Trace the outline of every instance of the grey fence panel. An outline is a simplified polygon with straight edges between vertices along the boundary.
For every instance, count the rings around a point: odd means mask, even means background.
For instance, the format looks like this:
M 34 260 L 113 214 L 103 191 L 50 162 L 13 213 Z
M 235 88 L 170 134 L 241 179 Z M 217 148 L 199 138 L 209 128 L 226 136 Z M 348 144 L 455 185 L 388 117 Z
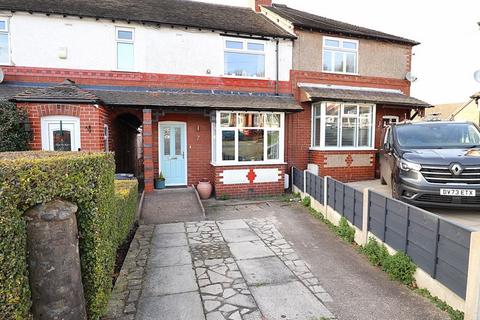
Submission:
M 334 210 L 343 216 L 344 208 L 344 184 L 341 183 L 337 181 L 333 181 L 335 182 L 335 187 L 334 185 L 335 191 L 335 199 Z
M 467 278 L 470 241 L 471 230 L 456 225 L 428 212 L 370 191 L 369 204 L 369 220 L 368 227 L 371 232 L 391 247 L 410 256 L 414 263 L 460 296 L 465 299 Z
M 361 229 L 363 226 L 363 192 L 356 190 L 355 191 L 355 198 L 354 215 L 354 219 L 353 224 L 357 227 Z
M 468 269 L 470 242 L 470 237 L 471 231 L 444 220 L 440 220 L 439 227 L 436 273 L 436 278 L 445 285 L 451 289 L 461 297 L 465 298 Z
M 323 192 L 324 188 L 324 183 L 323 178 L 320 177 L 312 173 L 307 171 L 306 176 L 306 193 L 307 193 L 313 198 L 323 204 L 324 200 L 324 196 Z
M 368 230 L 384 242 L 385 236 L 385 231 L 386 209 L 386 198 L 376 193 L 369 191 L 369 213 Z
M 292 184 L 298 188 L 303 192 L 305 191 L 304 188 L 304 178 L 303 171 L 298 169 L 295 167 L 293 167 L 293 178 L 292 176 L 293 181 Z
M 335 184 L 335 180 L 328 178 L 327 181 L 327 205 L 333 208 L 334 208 L 335 204 Z
M 344 197 L 343 201 L 344 205 L 343 210 L 343 215 L 349 222 L 353 224 L 354 220 L 355 211 L 355 189 L 352 188 L 347 186 L 344 186 Z

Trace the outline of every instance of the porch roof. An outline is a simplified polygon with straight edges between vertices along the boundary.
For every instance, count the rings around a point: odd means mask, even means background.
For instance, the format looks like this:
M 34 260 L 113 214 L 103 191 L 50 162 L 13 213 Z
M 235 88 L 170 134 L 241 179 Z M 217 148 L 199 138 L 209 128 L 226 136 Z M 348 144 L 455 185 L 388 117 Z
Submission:
M 393 90 L 359 88 L 358 90 L 351 88 L 321 86 L 315 87 L 317 86 L 300 85 L 302 102 L 310 101 L 315 102 L 327 100 L 328 101 L 364 102 L 369 103 L 394 105 L 398 106 L 416 108 L 428 108 L 433 106 L 430 104 L 410 96 L 404 94 L 399 91 Z
M 105 105 L 112 106 L 131 106 L 175 108 L 181 107 L 190 108 L 222 109 L 261 110 L 266 110 L 287 111 L 294 112 L 303 110 L 301 106 L 294 100 L 293 96 L 278 96 L 261 94 L 232 92 L 232 93 L 210 91 L 200 93 L 189 91 L 165 92 L 167 91 L 124 91 L 94 90 L 95 95 L 101 98 Z
M 21 86 L 5 84 L 0 84 L 0 100 L 9 100 L 19 102 L 73 103 L 93 103 L 113 107 L 132 107 L 210 109 L 279 111 L 292 112 L 304 110 L 295 100 L 293 96 L 287 95 L 276 96 L 264 93 L 232 92 L 228 91 L 212 90 L 168 89 L 114 87 L 103 88 L 92 86 L 80 86 L 70 81 L 58 85 L 48 86 Z

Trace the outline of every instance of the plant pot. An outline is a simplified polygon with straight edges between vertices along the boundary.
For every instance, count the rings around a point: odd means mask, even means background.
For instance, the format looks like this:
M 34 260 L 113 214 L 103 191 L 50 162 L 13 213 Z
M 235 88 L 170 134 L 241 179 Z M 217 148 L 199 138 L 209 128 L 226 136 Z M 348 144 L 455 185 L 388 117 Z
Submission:
M 154 181 L 154 185 L 155 189 L 164 189 L 165 187 L 165 180 L 155 179 Z
M 199 182 L 197 186 L 197 190 L 201 199 L 207 199 L 211 197 L 213 187 L 212 187 L 211 183 L 207 180 L 203 180 Z

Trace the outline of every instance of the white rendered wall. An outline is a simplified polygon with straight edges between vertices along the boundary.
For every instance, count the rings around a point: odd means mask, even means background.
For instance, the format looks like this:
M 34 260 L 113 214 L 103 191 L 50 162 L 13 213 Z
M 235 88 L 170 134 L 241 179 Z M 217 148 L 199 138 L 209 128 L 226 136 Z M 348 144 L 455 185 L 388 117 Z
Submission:
M 208 76 L 223 76 L 224 62 L 224 43 L 225 37 L 211 31 L 187 30 L 178 28 L 146 26 L 138 24 L 116 23 L 106 20 L 82 19 L 74 17 L 47 16 L 38 14 L 15 13 L 10 17 L 11 59 L 13 65 L 20 66 L 101 70 L 116 70 L 116 54 L 115 27 L 124 27 L 135 28 L 135 72 L 141 72 Z M 289 81 L 289 72 L 292 67 L 292 42 L 288 40 L 280 40 L 279 53 L 279 79 L 283 81 Z M 265 41 L 266 54 L 265 63 L 266 78 L 272 80 L 276 79 L 276 70 L 275 41 Z M 66 47 L 68 54 L 66 59 L 59 59 L 59 49 Z

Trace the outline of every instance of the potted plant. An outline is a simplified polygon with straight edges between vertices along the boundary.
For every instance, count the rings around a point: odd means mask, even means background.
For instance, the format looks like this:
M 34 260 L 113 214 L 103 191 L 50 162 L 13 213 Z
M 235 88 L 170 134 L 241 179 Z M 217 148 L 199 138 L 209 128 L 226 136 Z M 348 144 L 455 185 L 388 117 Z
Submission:
M 197 190 L 201 199 L 206 199 L 210 198 L 212 191 L 212 186 L 208 179 L 205 178 L 200 181 L 197 186 Z
M 162 173 L 163 172 L 159 172 L 161 173 L 154 178 L 154 183 L 155 189 L 164 189 L 165 187 L 165 178 Z

